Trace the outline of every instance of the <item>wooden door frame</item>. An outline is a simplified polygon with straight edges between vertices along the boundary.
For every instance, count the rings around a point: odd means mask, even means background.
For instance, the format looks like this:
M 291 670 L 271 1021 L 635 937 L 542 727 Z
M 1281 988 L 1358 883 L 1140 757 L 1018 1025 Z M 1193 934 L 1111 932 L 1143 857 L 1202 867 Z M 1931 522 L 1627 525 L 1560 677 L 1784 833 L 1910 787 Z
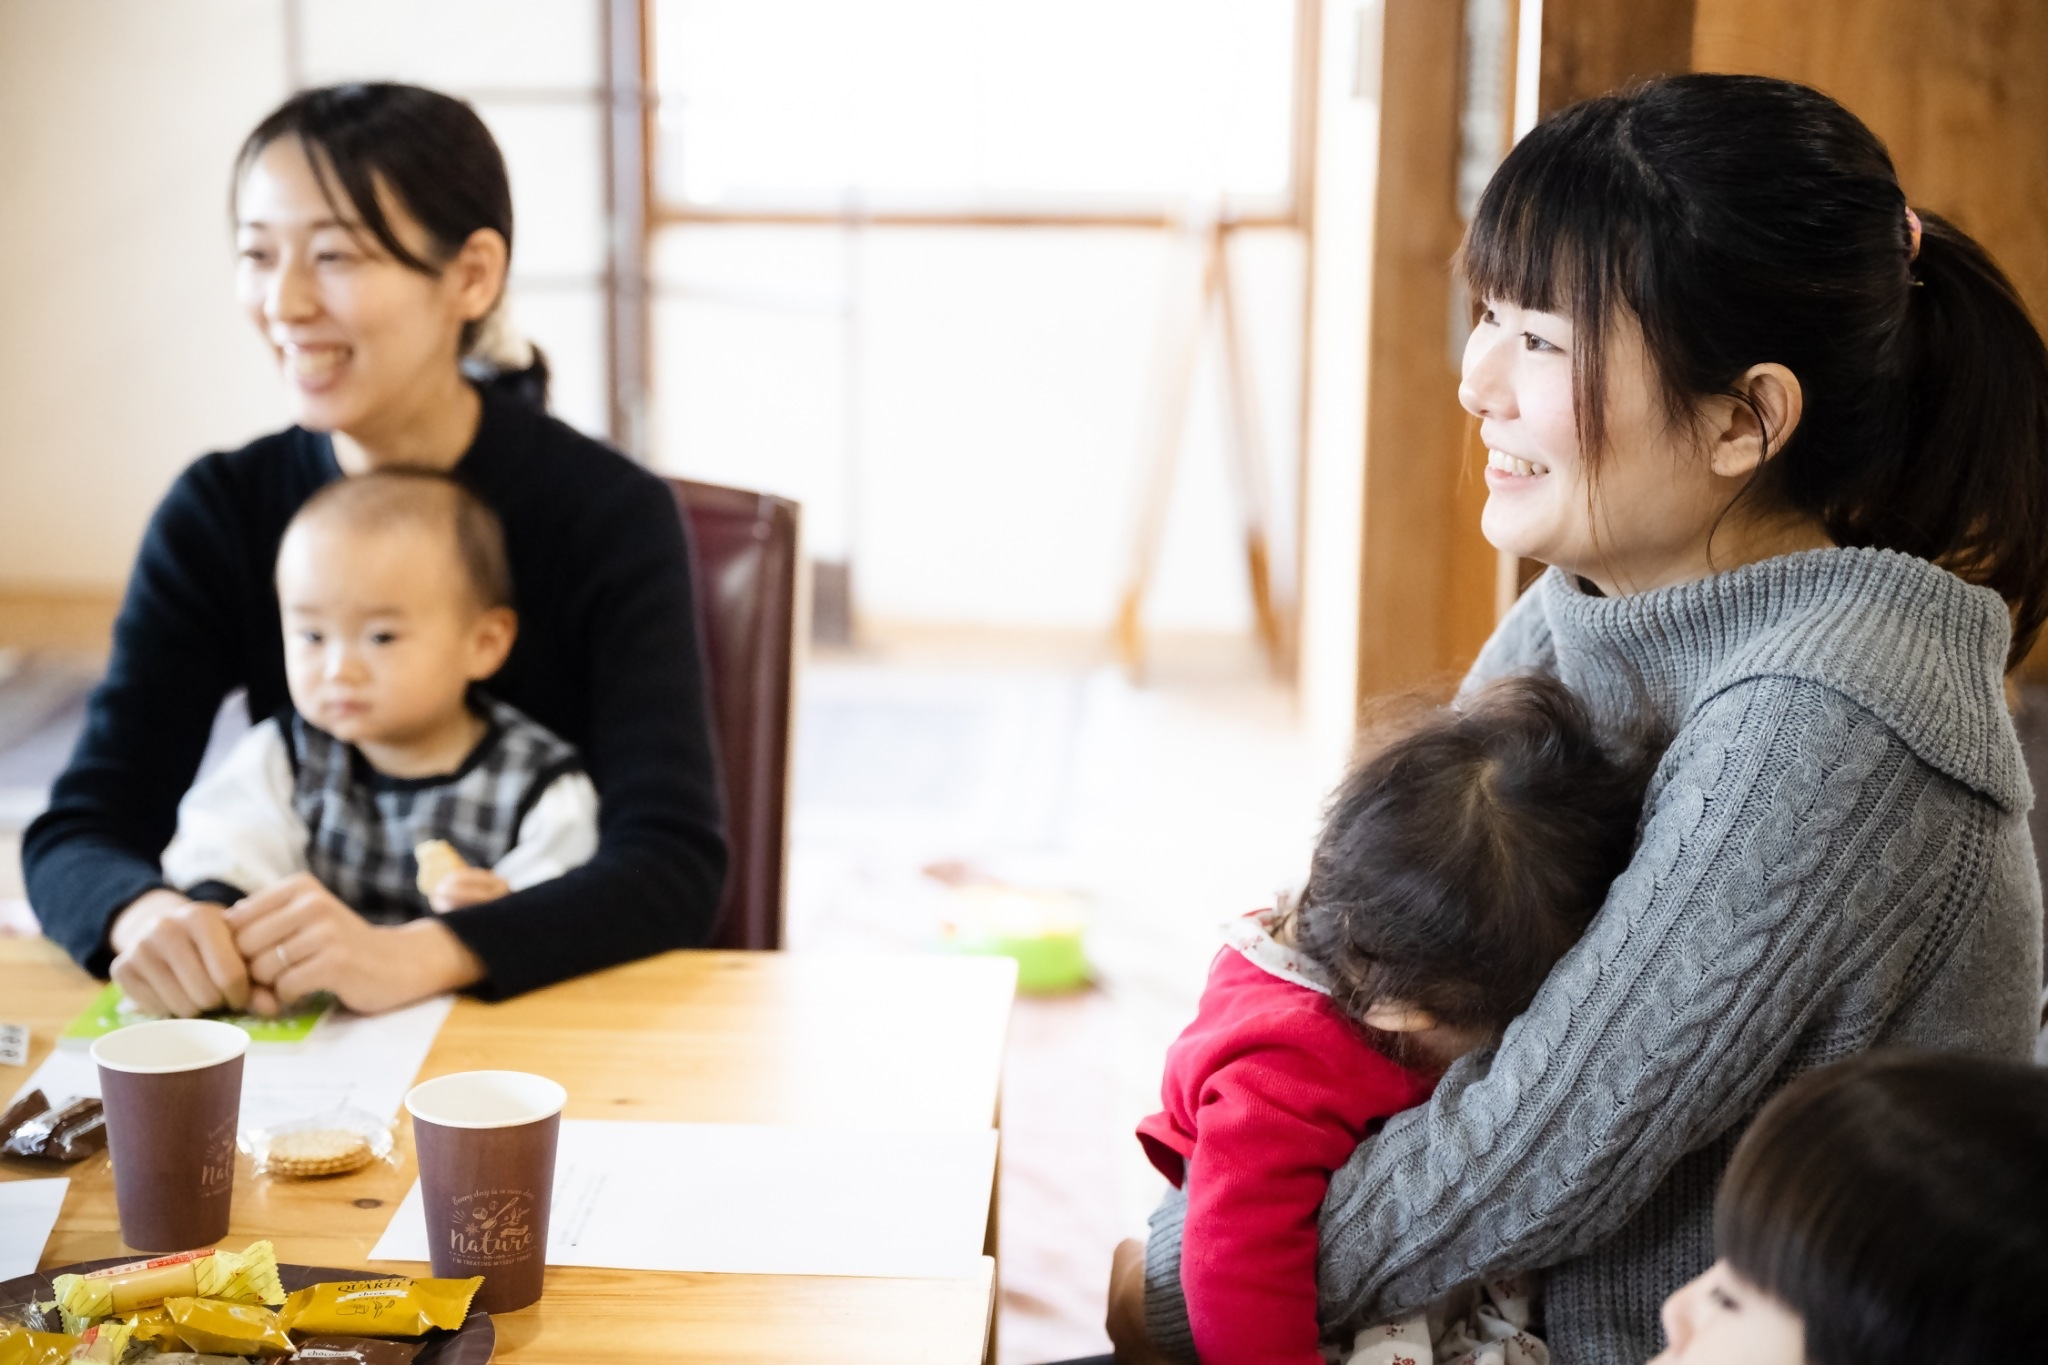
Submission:
M 1358 680 L 1359 699 L 1447 684 L 1466 669 L 1524 577 L 1485 542 L 1477 526 L 1485 496 L 1475 432 L 1457 401 L 1451 261 L 1463 233 L 1455 199 L 1464 6 L 1455 0 L 1385 0 L 1380 147 L 1371 271 Z M 1519 0 L 1515 24 L 1537 41 L 1520 43 L 1516 89 L 1536 80 L 1535 116 L 1641 78 L 1690 69 L 1695 0 Z

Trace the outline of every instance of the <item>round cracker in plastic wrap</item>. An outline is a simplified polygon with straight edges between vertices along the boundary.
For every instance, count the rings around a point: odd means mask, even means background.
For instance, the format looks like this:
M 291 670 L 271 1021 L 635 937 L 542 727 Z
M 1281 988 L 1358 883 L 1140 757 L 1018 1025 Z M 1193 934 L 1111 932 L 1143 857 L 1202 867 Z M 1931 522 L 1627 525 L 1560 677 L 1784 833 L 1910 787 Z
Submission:
M 347 1175 L 381 1161 L 395 1166 L 399 1161 L 392 1124 L 360 1109 L 342 1108 L 304 1118 L 243 1131 L 240 1143 L 252 1158 L 254 1174 L 284 1179 L 316 1179 Z

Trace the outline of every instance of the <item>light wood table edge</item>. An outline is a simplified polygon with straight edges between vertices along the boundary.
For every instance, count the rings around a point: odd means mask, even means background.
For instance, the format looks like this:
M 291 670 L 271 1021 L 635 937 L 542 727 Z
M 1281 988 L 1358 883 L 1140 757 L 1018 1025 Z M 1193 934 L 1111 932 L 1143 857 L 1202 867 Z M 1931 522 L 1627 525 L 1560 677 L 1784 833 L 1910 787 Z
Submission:
M 974 1275 L 953 1280 L 866 1280 L 856 1277 L 755 1276 L 689 1272 L 666 1273 L 551 1266 L 547 1274 L 551 1290 L 558 1280 L 584 1281 L 584 1294 L 543 1298 L 540 1306 L 497 1318 L 500 1360 L 510 1354 L 536 1362 L 603 1357 L 612 1348 L 592 1340 L 573 1356 L 523 1354 L 547 1317 L 583 1316 L 592 1294 L 611 1281 L 639 1278 L 632 1291 L 615 1296 L 628 1302 L 645 1296 L 648 1276 L 658 1275 L 664 1288 L 699 1299 L 731 1301 L 733 1325 L 742 1330 L 756 1319 L 745 1311 L 748 1304 L 784 1292 L 817 1296 L 842 1318 L 857 1318 L 862 1301 L 902 1300 L 889 1322 L 900 1323 L 907 1314 L 938 1310 L 958 1325 L 964 1295 L 976 1305 L 983 1362 L 993 1362 L 999 1295 L 995 1257 L 980 1256 Z M 0 1068 L 0 1092 L 10 1096 L 55 1048 L 59 1032 L 99 987 L 47 940 L 0 938 L 0 1020 L 30 1024 L 29 1057 L 25 1068 Z M 75 1177 L 40 1263 L 45 1268 L 129 1252 L 119 1242 L 104 1154 L 72 1168 L 0 1157 L 0 1180 L 63 1176 Z M 239 1229 L 224 1245 L 266 1234 L 289 1239 L 283 1260 L 301 1264 L 326 1264 L 418 1275 L 429 1269 L 421 1263 L 372 1260 L 367 1254 L 378 1237 L 265 1231 L 252 1234 Z M 400 1113 L 396 1161 L 321 1184 L 322 1193 L 374 1198 L 376 1235 L 415 1177 L 409 1117 Z M 237 1177 L 237 1224 L 243 1224 L 273 1187 L 254 1178 L 243 1155 Z M 719 1344 L 707 1359 L 780 1359 L 737 1337 Z M 806 1359 L 876 1359 L 840 1338 Z M 999 1187 L 992 1178 L 986 1249 L 993 1252 Z M 893 1353 L 887 1360 L 959 1360 L 961 1356 L 936 1353 Z M 636 1327 L 629 1309 L 613 1314 L 620 1329 Z M 431 1053 L 420 1075 L 444 1072 Z M 1000 1118 L 1000 1070 L 993 1116 Z M 645 1323 L 639 1323 L 639 1342 L 645 1348 Z M 1007 1043 L 1007 1008 L 1002 1043 Z

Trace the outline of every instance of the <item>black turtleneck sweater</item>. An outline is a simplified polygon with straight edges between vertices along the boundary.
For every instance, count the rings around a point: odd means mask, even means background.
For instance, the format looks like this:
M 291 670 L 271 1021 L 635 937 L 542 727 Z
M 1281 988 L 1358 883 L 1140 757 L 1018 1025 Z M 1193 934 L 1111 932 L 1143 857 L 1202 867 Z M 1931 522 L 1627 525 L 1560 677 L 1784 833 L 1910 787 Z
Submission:
M 442 918 L 487 967 L 478 993 L 498 998 L 661 951 L 706 942 L 719 906 L 727 862 L 688 556 L 675 501 L 659 478 L 557 420 L 487 391 L 477 436 L 454 471 L 505 523 L 520 628 L 514 650 L 488 689 L 579 747 L 600 796 L 600 848 L 594 860 L 560 878 Z M 177 804 L 196 773 L 222 700 L 245 687 L 251 715 L 269 716 L 289 704 L 273 566 L 284 528 L 308 495 L 341 475 L 328 436 L 293 428 L 190 465 L 157 508 L 142 545 L 115 628 L 111 662 L 69 766 L 22 843 L 28 894 L 46 932 L 87 968 L 104 976 L 111 958 L 106 932 L 117 911 L 164 882 L 157 861 L 175 828 Z

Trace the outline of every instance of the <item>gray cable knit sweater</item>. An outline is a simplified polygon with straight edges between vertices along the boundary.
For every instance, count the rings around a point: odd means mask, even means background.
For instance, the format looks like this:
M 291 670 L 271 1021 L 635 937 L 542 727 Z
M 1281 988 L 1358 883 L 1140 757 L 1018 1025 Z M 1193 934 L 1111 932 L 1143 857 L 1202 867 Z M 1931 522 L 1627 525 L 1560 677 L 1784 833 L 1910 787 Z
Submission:
M 1553 569 L 1520 601 L 1485 648 L 1466 685 L 1518 670 L 1552 671 L 1581 693 L 1604 722 L 1648 706 L 1675 736 L 1650 789 L 1639 848 L 1591 927 L 1494 1051 L 1460 1060 L 1425 1106 L 1398 1116 L 1336 1173 L 1321 1215 L 1322 1318 L 1339 1330 L 1415 1307 L 1478 1274 L 1545 1267 L 1547 1334 L 1560 1365 L 1638 1365 L 1659 1349 L 1661 1300 L 1712 1261 L 1711 1202 L 1734 1143 L 1759 1105 L 1796 1074 L 1874 1045 L 1907 1045 L 2029 1058 L 2035 1033 L 2042 950 L 2042 895 L 2024 814 L 2033 801 L 2001 687 L 2010 626 L 2001 599 L 1919 559 L 1885 551 L 1830 549 L 1790 555 L 1656 592 L 1611 599 L 1590 595 Z M 1172 1193 L 1154 1216 L 1147 1257 L 1148 1325 L 1168 1353 L 1195 1358 L 1178 1281 L 1182 1197 Z

